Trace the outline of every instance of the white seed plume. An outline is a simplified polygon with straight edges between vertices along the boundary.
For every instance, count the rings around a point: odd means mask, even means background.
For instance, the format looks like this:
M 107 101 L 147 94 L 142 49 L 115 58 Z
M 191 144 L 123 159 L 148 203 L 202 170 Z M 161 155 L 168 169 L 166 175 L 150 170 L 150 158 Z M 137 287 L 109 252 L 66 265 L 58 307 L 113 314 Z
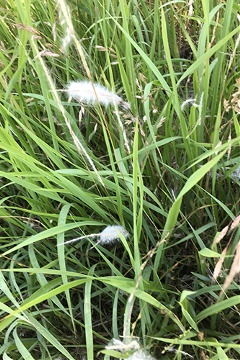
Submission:
M 123 235 L 127 239 L 130 235 L 126 229 L 121 226 L 107 226 L 99 235 L 99 240 L 98 242 L 104 245 L 107 244 L 109 244 L 116 241 L 120 238 L 119 234 Z
M 113 226 L 108 226 L 101 232 L 96 234 L 84 235 L 80 237 L 76 238 L 60 244 L 58 244 L 58 246 L 60 245 L 67 244 L 81 240 L 85 238 L 98 238 L 98 240 L 95 245 L 95 246 L 99 244 L 106 245 L 108 245 L 115 242 L 119 240 L 121 235 L 123 236 L 127 239 L 130 235 L 128 231 L 123 227 L 119 225 L 111 225 Z M 89 250 L 93 248 L 92 246 Z
M 150 355 L 150 354 L 143 350 L 138 350 L 125 360 L 155 360 L 155 358 Z
M 94 105 L 98 103 L 106 107 L 110 105 L 121 106 L 127 110 L 131 109 L 130 108 L 129 104 L 123 101 L 123 99 L 105 87 L 97 83 L 92 83 L 89 81 L 74 81 L 69 83 L 66 89 L 69 99 L 73 99 L 81 103 L 85 103 L 90 105 Z
M 110 350 L 118 350 L 122 352 L 125 352 L 133 350 L 138 350 L 140 349 L 140 345 L 138 341 L 136 340 L 131 341 L 130 343 L 126 344 L 120 340 L 116 339 L 113 338 L 107 346 L 105 346 L 105 349 Z
M 190 99 L 186 99 L 181 105 L 181 111 L 183 111 L 187 105 L 188 107 L 190 103 L 191 106 L 197 107 L 196 100 L 195 98 L 188 98 Z
M 125 359 L 128 360 L 156 360 L 155 358 L 150 355 L 147 351 L 141 349 L 140 346 L 139 339 L 135 338 L 130 342 L 125 343 L 128 340 L 124 339 L 123 341 L 116 339 L 113 338 L 105 348 L 105 349 L 110 350 L 117 350 L 123 353 L 130 351 L 135 351 L 132 355 Z

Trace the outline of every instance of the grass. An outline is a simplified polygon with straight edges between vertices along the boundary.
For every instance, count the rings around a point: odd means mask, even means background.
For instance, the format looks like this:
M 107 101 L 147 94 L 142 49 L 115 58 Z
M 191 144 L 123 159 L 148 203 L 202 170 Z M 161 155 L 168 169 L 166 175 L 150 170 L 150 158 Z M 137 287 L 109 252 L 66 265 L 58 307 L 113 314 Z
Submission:
M 240 355 L 239 286 L 239 178 L 232 176 L 240 164 L 239 87 L 239 4 L 232 0 L 221 1 L 193 1 L 193 13 L 189 1 L 74 1 L 67 4 L 62 0 L 31 1 L 7 0 L 1 8 L 0 97 L 1 102 L 0 153 L 1 196 L 0 203 L 0 319 L 0 353 L 3 359 L 104 359 L 127 359 L 133 352 L 130 345 L 137 337 L 141 347 L 156 359 L 197 360 L 238 359 Z M 130 104 L 131 110 L 111 106 L 104 108 L 98 103 L 92 106 L 69 101 L 65 90 L 68 82 L 86 79 L 101 84 L 119 95 Z M 120 240 L 110 245 L 96 244 L 92 235 L 101 233 L 108 225 L 122 225 L 130 234 L 129 239 L 118 233 Z M 123 341 L 121 346 L 115 344 L 105 349 L 112 339 Z M 83 236 L 81 241 L 65 245 L 61 243 Z

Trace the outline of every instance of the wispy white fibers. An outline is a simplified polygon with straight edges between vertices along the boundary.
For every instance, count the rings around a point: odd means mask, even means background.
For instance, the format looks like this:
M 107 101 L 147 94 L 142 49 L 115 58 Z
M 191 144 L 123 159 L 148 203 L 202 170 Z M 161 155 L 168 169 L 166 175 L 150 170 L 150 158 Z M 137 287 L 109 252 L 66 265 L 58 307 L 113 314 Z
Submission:
M 139 350 L 137 351 L 130 356 L 131 357 L 126 358 L 126 360 L 156 360 L 155 358 L 150 355 L 150 354 L 143 350 Z
M 132 340 L 132 341 L 128 343 L 124 343 L 123 341 L 116 339 L 113 338 L 105 348 L 105 349 L 110 350 L 118 350 L 122 352 L 125 352 L 135 350 L 140 350 L 140 345 L 138 340 Z
M 122 226 L 118 225 L 113 225 L 111 226 L 107 226 L 102 232 L 95 234 L 91 234 L 82 236 L 68 241 L 64 243 L 58 244 L 58 246 L 60 245 L 67 244 L 81 240 L 85 238 L 98 238 L 98 240 L 95 246 L 99 244 L 106 245 L 108 245 L 117 241 L 118 241 L 121 235 L 125 237 L 127 239 L 130 235 L 128 231 Z
M 121 226 L 117 226 L 113 225 L 115 226 L 107 226 L 99 235 L 99 243 L 103 244 L 103 245 L 112 243 L 119 239 L 119 234 L 123 235 L 127 239 L 130 235 L 126 229 Z
M 140 346 L 139 340 L 136 340 L 136 338 L 129 342 L 125 343 L 125 341 L 121 341 L 117 339 L 112 339 L 106 347 L 105 345 L 105 349 L 110 350 L 116 350 L 120 351 L 124 353 L 131 351 L 135 351 L 132 355 L 125 359 L 128 360 L 156 360 L 155 358 L 150 355 L 147 351 L 141 349 Z
M 84 80 L 82 81 L 75 81 L 71 82 L 67 85 L 66 89 L 69 99 L 69 100 L 73 99 L 81 103 L 87 104 L 92 106 L 98 104 L 98 103 L 102 105 L 106 108 L 111 105 L 114 106 L 116 110 L 115 113 L 123 136 L 124 142 L 125 147 L 129 155 L 131 153 L 130 148 L 125 130 L 118 111 L 116 107 L 119 106 L 126 110 L 130 110 L 130 106 L 128 102 L 123 101 L 121 97 L 116 94 L 100 84 L 89 81 Z
M 98 103 L 106 107 L 110 105 L 117 106 L 121 106 L 125 108 L 125 109 L 129 109 L 130 107 L 128 103 L 124 102 L 122 98 L 98 83 L 93 83 L 89 81 L 74 81 L 69 83 L 66 89 L 69 99 L 73 98 L 75 100 L 81 103 L 85 103 L 90 105 L 94 105 Z

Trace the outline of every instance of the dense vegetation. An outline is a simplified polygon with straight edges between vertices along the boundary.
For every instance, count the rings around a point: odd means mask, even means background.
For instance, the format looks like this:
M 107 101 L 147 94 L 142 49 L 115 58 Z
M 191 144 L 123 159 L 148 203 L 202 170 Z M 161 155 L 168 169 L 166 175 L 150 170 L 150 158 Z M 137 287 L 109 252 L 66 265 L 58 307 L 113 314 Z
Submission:
M 239 237 L 240 127 L 239 123 L 240 79 L 239 57 L 240 5 L 236 0 L 161 1 L 157 0 L 76 0 L 66 3 L 62 0 L 0 0 L 0 105 L 1 109 L 0 126 L 0 225 L 0 355 L 4 360 L 35 359 L 127 359 L 139 346 L 156 359 L 170 359 L 223 360 L 240 358 L 239 285 L 238 277 L 240 258 Z M 80 94 L 86 101 L 79 103 L 67 87 L 70 81 L 87 80 L 101 85 L 118 95 L 119 103 L 103 105 L 96 85 L 97 102 L 88 103 L 86 94 Z M 108 226 L 117 226 L 117 235 L 105 241 L 103 235 Z M 62 243 L 80 237 L 78 241 L 67 244 Z

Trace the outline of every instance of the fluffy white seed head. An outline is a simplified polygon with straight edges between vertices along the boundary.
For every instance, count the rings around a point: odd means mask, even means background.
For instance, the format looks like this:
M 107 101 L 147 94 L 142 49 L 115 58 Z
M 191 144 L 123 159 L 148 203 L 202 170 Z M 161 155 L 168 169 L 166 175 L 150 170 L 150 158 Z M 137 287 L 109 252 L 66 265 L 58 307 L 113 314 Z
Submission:
M 129 343 L 127 343 L 127 344 L 120 340 L 116 339 L 113 338 L 105 348 L 105 349 L 112 350 L 118 350 L 122 352 L 125 352 L 133 350 L 138 350 L 140 349 L 140 345 L 138 341 L 139 340 L 133 340 Z
M 102 232 L 94 234 L 84 235 L 73 239 L 63 243 L 58 244 L 57 246 L 74 242 L 87 238 L 97 238 L 98 240 L 95 246 L 89 249 L 95 248 L 94 247 L 99 244 L 106 245 L 107 245 L 119 240 L 120 238 L 120 234 L 127 238 L 130 236 L 129 232 L 123 227 L 119 225 L 116 226 L 114 225 L 110 226 L 107 226 Z
M 155 358 L 153 357 L 145 351 L 141 350 L 138 350 L 125 360 L 155 360 Z
M 77 81 L 75 82 L 70 82 L 66 89 L 69 99 L 73 99 L 81 103 L 85 103 L 89 105 L 94 105 L 98 103 L 106 107 L 110 106 L 108 105 L 120 106 L 124 107 L 127 111 L 130 107 L 129 104 L 123 101 L 123 99 L 105 87 L 101 85 L 96 83 L 92 83 L 89 81 Z
M 155 358 L 150 355 L 147 351 L 141 349 L 140 346 L 139 339 L 136 338 L 131 341 L 126 343 L 126 339 L 122 341 L 117 339 L 113 338 L 105 348 L 105 349 L 110 350 L 117 350 L 122 352 L 123 353 L 134 350 L 135 352 L 125 360 L 156 360 Z
M 117 226 L 113 225 L 114 226 L 108 226 L 100 233 L 99 234 L 99 238 L 98 242 L 102 244 L 103 245 L 110 244 L 118 240 L 119 240 L 120 236 L 119 234 L 121 234 L 126 238 L 128 238 L 130 235 L 126 229 L 121 226 Z

